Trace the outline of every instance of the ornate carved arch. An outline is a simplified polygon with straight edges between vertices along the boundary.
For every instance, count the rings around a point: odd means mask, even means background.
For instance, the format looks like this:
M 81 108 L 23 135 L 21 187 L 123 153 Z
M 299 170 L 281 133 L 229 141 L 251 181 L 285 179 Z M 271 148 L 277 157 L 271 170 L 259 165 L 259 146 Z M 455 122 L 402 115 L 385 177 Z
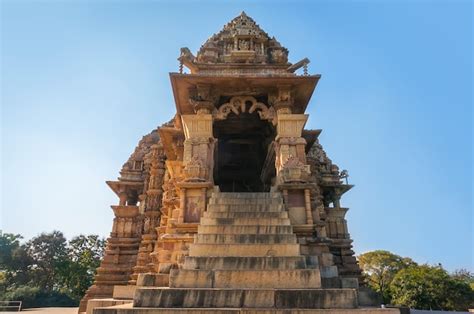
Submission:
M 219 109 L 214 111 L 213 114 L 214 119 L 219 120 L 223 120 L 227 119 L 227 116 L 232 112 L 237 115 L 241 113 L 246 112 L 247 108 L 246 104 L 249 102 L 252 103 L 247 113 L 252 113 L 257 110 L 257 114 L 258 113 L 261 120 L 267 120 L 275 124 L 276 120 L 276 114 L 273 107 L 268 108 L 265 104 L 257 101 L 254 97 L 250 96 L 236 96 L 231 98 L 229 102 L 222 105 Z

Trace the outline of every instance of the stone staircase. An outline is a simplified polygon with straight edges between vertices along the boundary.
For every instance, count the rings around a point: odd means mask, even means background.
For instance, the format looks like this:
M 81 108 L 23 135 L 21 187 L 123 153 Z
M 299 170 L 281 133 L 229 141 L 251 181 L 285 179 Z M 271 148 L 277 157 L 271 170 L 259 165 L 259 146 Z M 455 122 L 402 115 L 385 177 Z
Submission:
M 280 193 L 214 193 L 202 218 L 194 242 L 191 246 L 182 268 L 170 270 L 169 287 L 137 287 L 134 299 L 133 309 L 96 309 L 94 313 L 98 314 L 141 313 L 167 313 L 176 308 L 189 309 L 182 313 L 215 309 L 225 309 L 232 311 L 240 308 L 255 309 L 353 309 L 357 307 L 357 293 L 355 289 L 322 289 L 320 272 L 317 259 L 303 256 L 284 207 Z

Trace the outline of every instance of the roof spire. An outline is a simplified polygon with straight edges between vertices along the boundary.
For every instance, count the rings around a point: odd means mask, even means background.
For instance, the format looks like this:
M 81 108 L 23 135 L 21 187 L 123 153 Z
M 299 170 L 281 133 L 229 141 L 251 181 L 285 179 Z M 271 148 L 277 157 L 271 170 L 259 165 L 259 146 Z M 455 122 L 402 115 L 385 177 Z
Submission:
M 280 44 L 274 37 L 272 38 L 264 31 L 259 26 L 256 22 L 243 11 L 239 15 L 226 24 L 222 30 L 208 39 L 201 47 L 196 57 L 196 62 L 201 64 L 218 63 L 238 63 L 283 64 L 287 64 L 288 50 L 280 45 Z

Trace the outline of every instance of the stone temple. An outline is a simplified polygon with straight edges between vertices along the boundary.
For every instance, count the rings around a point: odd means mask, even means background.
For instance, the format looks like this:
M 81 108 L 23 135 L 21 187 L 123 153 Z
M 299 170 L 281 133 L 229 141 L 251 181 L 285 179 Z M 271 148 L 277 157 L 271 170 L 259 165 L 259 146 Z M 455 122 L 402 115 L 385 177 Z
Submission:
M 121 170 L 119 180 L 106 182 L 119 198 L 118 205 L 111 206 L 115 216 L 105 254 L 92 285 L 81 302 L 79 312 L 103 314 L 202 313 L 306 313 L 398 312 L 398 309 L 361 309 L 373 304 L 370 291 L 361 285 L 361 273 L 353 252 L 345 216 L 348 209 L 341 206 L 340 197 L 353 187 L 346 182 L 347 172 L 341 171 L 327 156 L 318 140 L 321 130 L 304 130 L 308 117 L 305 111 L 321 75 L 308 75 L 308 58 L 292 64 L 288 60 L 288 50 L 265 32 L 246 13 L 241 13 L 205 42 L 195 56 L 188 48 L 181 48 L 179 73 L 169 73 L 177 111 L 173 119 L 144 136 Z

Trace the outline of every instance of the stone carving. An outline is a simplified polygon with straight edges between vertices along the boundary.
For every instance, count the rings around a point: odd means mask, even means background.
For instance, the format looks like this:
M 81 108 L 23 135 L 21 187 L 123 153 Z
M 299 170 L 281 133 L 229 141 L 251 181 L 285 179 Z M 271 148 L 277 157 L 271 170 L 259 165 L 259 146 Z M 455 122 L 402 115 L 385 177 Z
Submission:
M 281 172 L 282 178 L 285 183 L 296 182 L 306 182 L 309 180 L 310 170 L 309 166 L 301 162 L 298 158 L 294 156 L 290 156 L 283 165 Z
M 269 103 L 274 107 L 278 114 L 292 114 L 292 109 L 294 102 L 292 95 L 292 89 L 290 85 L 279 85 L 278 88 L 278 93 L 269 95 Z
M 248 113 L 254 113 L 256 110 L 261 120 L 268 120 L 275 123 L 276 114 L 273 108 L 269 108 L 264 104 L 257 101 L 254 97 L 250 96 L 236 96 L 231 98 L 229 102 L 224 104 L 220 106 L 218 110 L 214 111 L 213 115 L 215 120 L 225 120 L 231 112 L 238 116 L 241 113 L 247 112 L 247 106 L 248 108 Z
M 288 50 L 285 48 L 273 37 L 272 38 L 257 25 L 254 20 L 242 12 L 240 15 L 225 25 L 223 29 L 218 33 L 211 36 L 201 47 L 195 60 L 194 57 L 187 48 L 182 49 L 180 60 L 185 60 L 189 62 L 202 63 L 221 63 L 246 62 L 268 64 L 266 63 L 282 64 L 286 64 L 288 59 Z M 268 50 L 269 54 L 264 53 Z
M 250 48 L 249 42 L 246 40 L 239 40 L 239 50 L 249 50 Z
M 273 61 L 276 63 L 286 63 L 287 61 L 287 55 L 284 50 L 280 49 L 275 49 L 271 51 L 272 62 Z
M 200 100 L 192 99 L 192 98 L 189 100 L 192 105 L 193 105 L 195 113 L 198 114 L 208 114 L 212 112 L 215 107 L 214 108 L 214 104 L 212 101 L 204 100 Z
M 180 58 L 189 60 L 190 61 L 194 61 L 195 57 L 189 49 L 190 48 L 185 47 L 180 49 L 182 50 L 181 51 Z
M 191 160 L 187 163 L 184 169 L 184 180 L 190 182 L 203 182 L 207 180 L 208 176 L 208 170 L 205 164 L 199 156 L 193 156 Z

